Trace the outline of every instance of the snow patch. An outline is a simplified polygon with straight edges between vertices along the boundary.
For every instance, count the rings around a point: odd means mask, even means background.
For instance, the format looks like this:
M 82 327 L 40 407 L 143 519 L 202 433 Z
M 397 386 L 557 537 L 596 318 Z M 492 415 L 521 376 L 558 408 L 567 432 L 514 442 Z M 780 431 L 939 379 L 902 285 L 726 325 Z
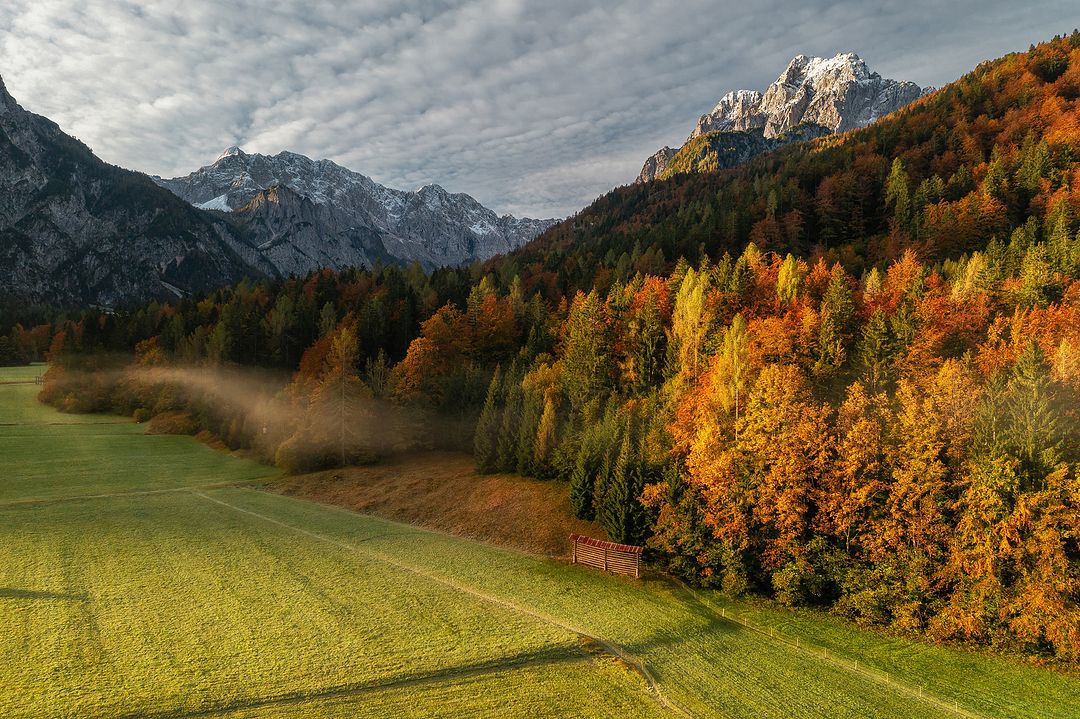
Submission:
M 217 210 L 231 213 L 232 209 L 228 203 L 226 194 L 223 194 L 208 201 L 201 203 L 194 203 L 194 206 L 200 209 L 207 210 Z

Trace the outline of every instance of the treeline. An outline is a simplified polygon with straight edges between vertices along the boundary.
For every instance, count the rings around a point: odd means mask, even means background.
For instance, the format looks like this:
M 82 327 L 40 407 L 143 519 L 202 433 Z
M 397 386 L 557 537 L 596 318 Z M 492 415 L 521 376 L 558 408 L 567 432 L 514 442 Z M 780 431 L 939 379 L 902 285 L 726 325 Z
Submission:
M 569 483 L 575 513 L 600 522 L 613 540 L 647 543 L 652 560 L 689 579 L 735 592 L 759 592 L 789 604 L 824 606 L 858 621 L 1074 660 L 1080 659 L 1080 307 L 1080 36 L 1075 34 L 993 63 L 865 130 L 777 152 L 739 170 L 618 190 L 517 254 L 476 267 L 434 273 L 389 268 L 240 285 L 195 299 L 118 314 L 92 313 L 62 326 L 54 338 L 47 397 L 72 409 L 92 409 L 125 396 L 125 410 L 147 418 L 188 411 L 187 419 L 292 470 L 363 460 L 387 450 L 386 429 L 407 442 L 471 445 L 481 471 L 510 471 Z M 122 362 L 161 367 L 266 367 L 294 374 L 261 412 L 203 401 L 201 418 L 176 397 L 177 378 L 150 382 L 153 391 L 87 387 L 97 349 L 126 352 Z
M 64 320 L 64 315 L 47 306 L 31 305 L 0 295 L 0 366 L 16 366 L 43 361 L 52 338 L 54 323 Z
M 614 280 L 626 281 L 636 273 L 657 274 L 669 271 L 678 257 L 696 264 L 703 258 L 739 253 L 748 240 L 764 251 L 828 257 L 858 276 L 875 266 L 899 259 L 905 249 L 915 248 L 921 257 L 940 259 L 982 249 L 995 237 L 1007 243 L 1010 230 L 1032 214 L 1042 217 L 1061 191 L 1076 200 L 1075 164 L 1080 155 L 1080 129 L 1075 102 L 1080 93 L 1080 31 L 979 66 L 973 72 L 864 129 L 784 147 L 729 171 L 678 175 L 668 180 L 617 188 L 509 258 L 490 260 L 488 267 L 502 276 L 523 275 L 528 290 L 541 289 L 551 300 L 596 286 L 606 290 Z M 908 179 L 906 192 L 898 196 L 890 176 L 894 159 L 902 161 Z

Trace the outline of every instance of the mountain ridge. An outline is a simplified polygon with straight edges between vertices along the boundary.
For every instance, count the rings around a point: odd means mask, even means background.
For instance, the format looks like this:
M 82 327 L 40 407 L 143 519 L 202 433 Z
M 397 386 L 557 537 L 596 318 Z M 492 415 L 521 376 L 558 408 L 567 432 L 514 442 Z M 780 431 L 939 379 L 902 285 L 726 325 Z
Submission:
M 287 150 L 271 155 L 248 153 L 238 146 L 231 146 L 212 163 L 184 176 L 173 178 L 151 177 L 156 183 L 198 208 L 231 212 L 243 218 L 250 214 L 249 201 L 273 187 L 282 186 L 326 209 L 310 214 L 306 222 L 313 222 L 315 231 L 332 241 L 358 229 L 381 234 L 391 257 L 399 261 L 417 261 L 427 268 L 484 260 L 516 249 L 555 223 L 555 219 L 519 218 L 497 214 L 466 193 L 450 193 L 437 184 L 428 184 L 412 192 L 390 188 L 328 159 L 315 160 Z M 285 215 L 278 215 L 277 235 L 288 234 Z M 272 239 L 256 229 L 255 245 L 262 245 Z M 306 234 L 309 225 L 299 224 L 293 230 L 300 235 Z M 356 255 L 357 264 L 365 263 L 366 257 L 361 253 Z
M 293 178 L 265 172 L 265 182 L 232 186 L 235 176 L 226 182 L 228 189 L 193 205 L 145 174 L 110 165 L 48 118 L 29 112 L 16 103 L 0 77 L 0 274 L 8 279 L 0 290 L 7 298 L 69 307 L 92 305 L 112 307 L 153 298 L 170 298 L 210 290 L 242 279 L 302 275 L 315 270 L 418 262 L 427 269 L 465 264 L 519 247 L 555 222 L 497 215 L 466 194 L 451 194 L 432 184 L 412 193 L 390 189 L 328 161 L 317 162 L 293 153 L 281 153 L 281 162 L 300 170 L 314 170 L 301 192 L 287 188 Z M 236 166 L 248 157 L 239 147 L 230 147 L 216 162 Z M 244 203 L 228 202 L 229 192 Z M 332 201 L 339 195 L 355 202 Z M 338 188 L 333 180 L 348 179 Z
M 681 148 L 664 147 L 646 161 L 636 181 L 640 183 L 669 176 L 668 165 L 687 144 L 704 135 L 712 135 L 711 145 L 715 153 L 724 155 L 730 142 L 734 145 L 730 151 L 737 153 L 746 143 L 745 138 L 734 133 L 762 130 L 763 139 L 794 141 L 863 127 L 924 95 L 934 88 L 922 88 L 913 82 L 888 79 L 871 70 L 857 54 L 849 52 L 826 58 L 796 55 L 773 83 L 763 91 L 744 89 L 730 91 L 721 98 L 710 112 L 701 116 Z M 824 132 L 790 134 L 796 127 L 820 127 Z M 783 143 L 761 144 L 761 152 L 767 152 Z M 696 171 L 698 167 L 690 167 L 682 171 Z

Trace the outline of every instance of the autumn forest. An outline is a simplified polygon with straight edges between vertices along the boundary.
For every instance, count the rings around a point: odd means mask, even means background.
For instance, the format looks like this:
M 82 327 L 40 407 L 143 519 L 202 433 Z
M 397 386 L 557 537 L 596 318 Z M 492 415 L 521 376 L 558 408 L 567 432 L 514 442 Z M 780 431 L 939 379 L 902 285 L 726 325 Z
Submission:
M 287 279 L 250 280 L 200 296 L 111 311 L 78 312 L 4 307 L 0 361 L 50 360 L 42 397 L 66 412 L 119 411 L 181 433 L 206 433 L 293 472 L 364 462 L 424 447 L 466 448 L 482 472 L 510 472 L 568 484 L 574 514 L 600 523 L 612 541 L 645 545 L 649 563 L 694 584 L 830 611 L 858 623 L 1074 664 L 1080 661 L 1080 33 L 996 60 L 867 128 L 781 148 L 738 168 L 619 188 L 511 255 L 463 268 L 376 267 Z M 185 381 L 185 372 L 258 375 L 259 405 Z

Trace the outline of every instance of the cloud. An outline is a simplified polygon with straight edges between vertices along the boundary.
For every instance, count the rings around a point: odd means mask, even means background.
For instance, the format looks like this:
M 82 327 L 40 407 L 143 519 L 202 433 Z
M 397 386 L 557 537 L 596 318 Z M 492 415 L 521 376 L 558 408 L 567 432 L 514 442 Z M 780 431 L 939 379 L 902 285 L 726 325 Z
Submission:
M 284 149 L 336 161 L 393 187 L 411 188 L 431 181 L 470 194 L 497 211 L 557 217 L 574 212 L 613 186 L 633 180 L 644 159 L 662 145 L 680 143 L 699 116 L 730 88 L 764 88 L 794 55 L 855 51 L 884 76 L 942 85 L 983 61 L 1067 30 L 1068 2 L 909 1 L 904 3 L 686 0 L 668 3 L 640 0 L 585 4 L 578 0 L 375 0 L 363 3 L 316 0 L 242 1 L 6 0 L 0 10 L 0 70 L 11 93 L 27 108 L 50 117 L 109 162 L 164 176 L 183 174 L 212 161 L 223 147 L 236 144 L 249 151 L 275 153 Z

